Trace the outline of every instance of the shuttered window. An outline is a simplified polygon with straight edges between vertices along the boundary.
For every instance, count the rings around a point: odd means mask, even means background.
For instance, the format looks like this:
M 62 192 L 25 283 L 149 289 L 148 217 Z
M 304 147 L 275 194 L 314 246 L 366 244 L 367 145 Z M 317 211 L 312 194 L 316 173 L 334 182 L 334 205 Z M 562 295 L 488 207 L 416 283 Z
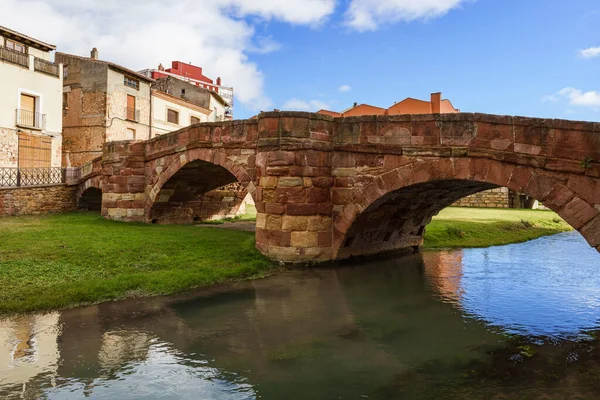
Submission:
M 19 136 L 18 162 L 19 168 L 50 168 L 51 166 L 52 139 L 48 137 L 21 133 Z
M 179 114 L 178 112 L 174 110 L 168 109 L 167 112 L 167 121 L 170 123 L 179 124 Z

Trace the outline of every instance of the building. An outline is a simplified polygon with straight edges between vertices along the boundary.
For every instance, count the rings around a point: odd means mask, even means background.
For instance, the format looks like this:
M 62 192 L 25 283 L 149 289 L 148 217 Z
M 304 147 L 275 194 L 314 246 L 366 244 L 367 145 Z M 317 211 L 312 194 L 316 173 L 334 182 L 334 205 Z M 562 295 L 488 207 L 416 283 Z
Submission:
M 154 137 L 187 126 L 202 122 L 208 122 L 212 111 L 208 108 L 202 107 L 188 101 L 153 88 L 151 92 L 152 108 L 152 127 L 151 136 Z
M 354 103 L 353 106 L 342 112 L 338 112 L 327 110 L 320 110 L 318 113 L 335 117 L 346 117 L 366 115 L 392 115 L 415 114 L 457 113 L 461 110 L 454 108 L 450 100 L 442 99 L 441 93 L 432 93 L 429 101 L 420 100 L 412 98 L 407 98 L 397 103 L 386 109 L 366 104 L 360 104 Z
M 122 140 L 145 140 L 195 123 L 225 120 L 228 103 L 216 92 L 170 76 L 163 77 L 157 80 L 117 64 L 99 59 L 98 50 L 93 48 L 89 57 L 60 53 L 56 53 L 56 59 L 65 66 L 63 104 L 63 166 L 68 167 L 78 167 L 101 155 L 104 143 Z
M 0 168 L 21 168 L 19 169 L 61 167 L 62 125 L 62 103 L 63 70 L 61 65 L 52 61 L 52 56 L 55 46 L 7 28 L 0 26 Z M 8 179 L 5 174 L 1 174 L 2 180 Z M 3 182 L 6 186 L 12 182 Z
M 102 146 L 105 142 L 136 139 L 145 140 L 150 138 L 150 86 L 153 80 L 119 65 L 98 59 L 98 52 L 94 47 L 89 58 L 57 52 L 56 59 L 64 65 L 64 93 L 62 102 L 64 111 L 63 126 L 63 166 L 68 167 L 77 167 L 101 155 Z
M 209 110 L 208 122 L 221 121 L 229 119 L 227 112 L 229 105 L 219 94 L 211 90 L 203 88 L 192 83 L 170 76 L 159 78 L 152 84 L 152 88 L 157 91 L 163 92 L 192 104 Z
M 157 69 L 146 69 L 138 72 L 148 77 L 157 80 L 161 78 L 173 77 L 203 88 L 210 90 L 218 94 L 228 104 L 225 116 L 226 119 L 233 119 L 234 96 L 233 87 L 223 86 L 220 77 L 216 78 L 216 82 L 204 75 L 201 67 L 179 61 L 172 61 L 172 67 L 166 69 L 160 64 Z

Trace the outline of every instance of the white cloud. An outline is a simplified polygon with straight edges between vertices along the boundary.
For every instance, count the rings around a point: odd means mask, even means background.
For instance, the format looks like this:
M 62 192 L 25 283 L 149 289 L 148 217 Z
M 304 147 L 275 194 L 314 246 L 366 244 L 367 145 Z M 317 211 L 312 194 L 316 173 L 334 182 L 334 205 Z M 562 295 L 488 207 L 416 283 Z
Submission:
M 250 51 L 263 53 L 278 50 L 278 44 L 273 38 L 256 36 L 254 26 L 262 20 L 277 20 L 292 24 L 316 25 L 322 23 L 335 9 L 335 0 L 184 0 L 168 4 L 161 0 L 77 0 L 0 0 L 0 24 L 58 46 L 58 51 L 88 56 L 92 47 L 98 48 L 101 59 L 113 61 L 135 70 L 154 67 L 161 63 L 167 66 L 172 59 L 191 63 L 204 67 L 206 75 L 215 78 L 221 75 L 224 84 L 234 86 L 237 100 L 253 110 L 268 109 L 272 107 L 272 102 L 264 92 L 264 77 L 258 66 L 247 58 Z
M 421 19 L 428 19 L 441 16 L 469 0 L 351 0 L 350 6 L 346 12 L 346 22 L 348 26 L 359 31 L 377 30 L 381 24 L 392 23 L 402 21 L 411 21 Z
M 327 109 L 331 106 L 327 103 L 319 100 L 308 100 L 308 101 L 296 99 L 297 98 L 292 98 L 284 103 L 281 110 L 288 111 L 317 111 L 321 109 Z
M 556 102 L 562 99 L 566 99 L 570 105 L 587 107 L 591 107 L 595 108 L 600 107 L 600 92 L 594 91 L 589 91 L 585 92 L 579 89 L 574 88 L 570 87 L 566 87 L 552 95 L 544 97 L 543 101 L 549 101 Z
M 579 55 L 584 58 L 590 58 L 599 57 L 600 55 L 600 47 L 589 47 L 591 48 L 584 49 L 579 51 Z
M 352 89 L 351 86 L 347 85 L 343 85 L 339 87 L 339 91 L 342 92 L 348 92 Z
M 260 54 L 267 54 L 273 52 L 278 51 L 283 47 L 280 43 L 276 41 L 270 36 L 260 36 L 255 39 L 256 44 L 248 49 L 249 52 Z

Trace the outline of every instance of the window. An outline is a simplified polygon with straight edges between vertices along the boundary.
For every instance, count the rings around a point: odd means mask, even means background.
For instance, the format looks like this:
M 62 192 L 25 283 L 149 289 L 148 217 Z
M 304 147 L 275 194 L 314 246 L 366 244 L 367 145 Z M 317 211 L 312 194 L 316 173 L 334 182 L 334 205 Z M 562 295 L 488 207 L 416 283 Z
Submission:
M 167 121 L 170 123 L 179 124 L 179 114 L 177 111 L 170 109 L 168 109 L 167 112 Z
M 185 94 L 185 89 L 181 89 L 181 95 L 184 96 Z
M 127 134 L 126 140 L 135 140 L 136 138 L 136 133 L 135 129 L 129 128 L 127 128 L 126 131 L 126 136 Z
M 193 116 L 191 116 L 190 120 L 190 124 L 192 125 L 200 123 L 200 118 Z
M 139 81 L 130 77 L 126 76 L 124 76 L 124 85 L 135 89 L 138 90 L 139 90 Z
M 69 99 L 69 92 L 63 92 L 63 100 L 62 98 L 63 105 L 63 109 L 68 109 Z
M 137 121 L 136 116 L 136 100 L 135 96 L 129 95 L 127 95 L 127 96 L 126 119 L 130 120 Z
M 36 109 L 37 97 L 25 94 L 21 94 L 20 101 L 20 106 L 18 112 L 18 124 L 21 125 L 30 127 L 41 128 L 40 122 L 40 116 L 36 113 Z
M 63 68 L 63 79 L 69 78 L 68 77 L 68 65 L 64 65 Z
M 26 53 L 26 47 L 23 45 L 17 42 L 10 40 L 7 39 L 6 42 L 6 46 L 7 48 L 18 52 L 25 53 Z

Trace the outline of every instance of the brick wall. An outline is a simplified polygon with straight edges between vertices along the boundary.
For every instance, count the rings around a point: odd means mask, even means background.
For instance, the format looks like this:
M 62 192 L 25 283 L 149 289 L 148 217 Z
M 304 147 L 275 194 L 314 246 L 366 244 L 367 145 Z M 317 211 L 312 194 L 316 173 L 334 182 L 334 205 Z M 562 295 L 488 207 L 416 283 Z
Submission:
M 0 216 L 34 215 L 74 211 L 77 207 L 76 200 L 76 194 L 77 186 L 55 185 L 53 186 L 44 186 L 21 188 L 0 188 Z
M 452 206 L 465 207 L 500 208 L 510 208 L 509 188 L 504 187 L 483 191 L 463 198 L 457 202 Z

